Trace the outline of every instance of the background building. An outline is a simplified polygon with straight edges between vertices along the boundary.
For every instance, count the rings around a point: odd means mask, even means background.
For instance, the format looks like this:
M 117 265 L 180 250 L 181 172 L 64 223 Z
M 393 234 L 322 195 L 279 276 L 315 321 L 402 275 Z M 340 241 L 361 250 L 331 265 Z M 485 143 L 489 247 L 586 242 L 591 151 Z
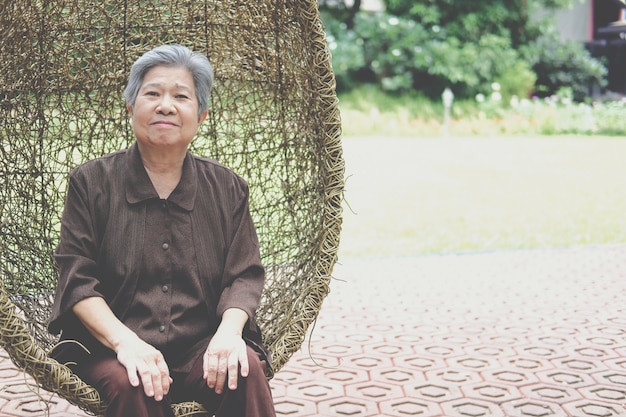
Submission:
M 571 8 L 557 12 L 557 24 L 563 39 L 582 41 L 593 56 L 601 60 L 608 67 L 608 90 L 626 95 L 626 0 L 587 0 L 582 3 L 578 3 Z

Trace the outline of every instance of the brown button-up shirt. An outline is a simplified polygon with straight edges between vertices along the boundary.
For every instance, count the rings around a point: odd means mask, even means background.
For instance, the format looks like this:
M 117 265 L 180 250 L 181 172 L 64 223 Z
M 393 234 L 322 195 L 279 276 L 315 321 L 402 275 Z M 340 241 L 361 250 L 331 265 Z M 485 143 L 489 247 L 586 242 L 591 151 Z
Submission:
M 160 199 L 143 167 L 137 146 L 133 147 L 87 163 L 71 172 L 67 198 L 62 220 L 60 243 L 55 253 L 60 273 L 49 329 L 53 334 L 62 331 L 62 339 L 77 339 L 91 349 L 100 348 L 74 316 L 71 309 L 80 300 L 94 296 L 103 297 L 117 316 L 143 339 L 163 352 L 171 370 L 188 370 L 213 335 L 225 310 L 234 307 L 246 311 L 251 319 L 243 335 L 257 348 L 262 341 L 254 319 L 264 282 L 264 270 L 261 264 L 257 237 L 249 211 L 247 183 L 231 171 L 213 161 L 188 154 L 184 162 L 181 180 L 167 200 Z

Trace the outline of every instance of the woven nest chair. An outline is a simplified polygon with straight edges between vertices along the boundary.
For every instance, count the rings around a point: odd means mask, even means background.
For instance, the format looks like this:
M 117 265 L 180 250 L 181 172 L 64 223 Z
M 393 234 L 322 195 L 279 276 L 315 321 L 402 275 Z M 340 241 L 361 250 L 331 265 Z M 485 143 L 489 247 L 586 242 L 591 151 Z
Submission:
M 217 159 L 245 178 L 250 186 L 251 209 L 258 231 L 267 280 L 258 318 L 278 371 L 300 347 L 327 294 L 339 243 L 344 173 L 337 97 L 325 36 L 316 0 L 42 0 L 35 1 L 3 0 L 0 16 L 0 325 L 0 344 L 18 367 L 26 371 L 42 389 L 56 393 L 90 414 L 102 415 L 106 408 L 97 391 L 80 380 L 70 369 L 47 356 L 57 341 L 45 330 L 57 274 L 51 254 L 58 243 L 59 227 L 69 170 L 87 160 L 129 146 L 134 140 L 122 96 L 130 66 L 142 53 L 161 43 L 180 43 L 207 55 L 214 66 L 216 77 L 209 115 L 191 146 L 193 153 Z M 207 415 L 196 402 L 173 405 L 177 416 Z

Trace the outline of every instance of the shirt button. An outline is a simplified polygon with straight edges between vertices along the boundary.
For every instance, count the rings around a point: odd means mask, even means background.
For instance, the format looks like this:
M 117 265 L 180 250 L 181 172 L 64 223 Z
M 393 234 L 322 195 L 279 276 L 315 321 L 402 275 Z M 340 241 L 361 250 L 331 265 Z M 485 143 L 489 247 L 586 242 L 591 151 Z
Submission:
M 167 250 L 169 247 L 168 243 L 163 243 L 162 246 L 163 250 Z
M 159 328 L 159 332 L 163 333 L 165 330 L 166 329 L 165 325 L 161 325 Z
M 164 293 L 168 292 L 169 288 L 168 285 L 164 285 L 162 286 L 162 290 Z

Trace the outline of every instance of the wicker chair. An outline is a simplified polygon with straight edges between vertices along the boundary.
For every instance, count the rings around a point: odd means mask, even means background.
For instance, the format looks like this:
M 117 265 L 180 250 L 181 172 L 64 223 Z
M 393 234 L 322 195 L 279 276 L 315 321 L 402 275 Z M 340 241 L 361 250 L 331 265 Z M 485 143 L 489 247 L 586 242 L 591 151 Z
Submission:
M 316 0 L 71 0 L 3 0 L 0 23 L 0 343 L 17 366 L 25 370 L 45 390 L 56 393 L 91 414 L 102 415 L 106 407 L 95 390 L 47 354 L 57 341 L 45 329 L 57 273 L 51 255 L 58 241 L 59 223 L 69 169 L 89 159 L 127 146 L 134 141 L 121 94 L 132 62 L 142 53 L 158 44 L 176 42 L 209 55 L 217 76 L 209 115 L 192 146 L 192 152 L 220 160 L 250 182 L 251 208 L 258 230 L 268 279 L 258 317 L 278 371 L 300 347 L 327 294 L 339 241 L 344 170 L 340 137 L 340 121 L 329 54 Z M 207 415 L 196 403 L 175 404 L 177 416 Z

